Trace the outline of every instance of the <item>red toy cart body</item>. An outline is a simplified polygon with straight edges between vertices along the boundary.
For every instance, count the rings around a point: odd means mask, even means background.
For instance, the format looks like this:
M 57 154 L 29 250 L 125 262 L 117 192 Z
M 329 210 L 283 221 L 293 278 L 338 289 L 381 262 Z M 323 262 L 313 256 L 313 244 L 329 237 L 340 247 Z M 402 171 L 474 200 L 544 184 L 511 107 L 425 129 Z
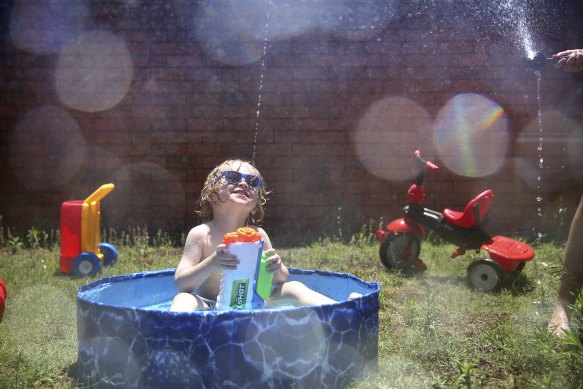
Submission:
M 73 273 L 78 276 L 94 275 L 99 273 L 103 265 L 107 266 L 114 264 L 118 257 L 117 249 L 109 243 L 100 243 L 100 201 L 115 188 L 113 184 L 104 184 L 85 200 L 75 200 L 63 202 L 61 208 L 61 245 L 60 270 L 64 273 L 69 274 Z
M 0 318 L 2 317 L 5 309 L 7 294 L 7 290 L 6 285 L 3 279 L 0 278 Z

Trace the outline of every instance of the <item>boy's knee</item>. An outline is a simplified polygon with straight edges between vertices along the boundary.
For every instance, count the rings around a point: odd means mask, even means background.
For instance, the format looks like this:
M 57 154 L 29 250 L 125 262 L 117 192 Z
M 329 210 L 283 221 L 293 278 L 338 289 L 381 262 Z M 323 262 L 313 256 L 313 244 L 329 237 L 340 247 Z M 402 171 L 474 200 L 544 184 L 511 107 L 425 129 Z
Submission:
M 289 281 L 285 283 L 285 285 L 286 289 L 299 290 L 303 290 L 308 289 L 306 285 L 299 281 L 294 281 L 296 280 L 292 281 Z
M 195 296 L 189 293 L 178 293 L 174 298 L 170 307 L 170 311 L 179 312 L 185 312 L 192 311 L 197 309 L 199 304 Z
M 187 301 L 192 300 L 190 301 L 195 301 L 195 299 L 193 295 L 189 293 L 184 292 L 180 292 L 182 293 L 179 293 L 174 297 L 173 302 Z

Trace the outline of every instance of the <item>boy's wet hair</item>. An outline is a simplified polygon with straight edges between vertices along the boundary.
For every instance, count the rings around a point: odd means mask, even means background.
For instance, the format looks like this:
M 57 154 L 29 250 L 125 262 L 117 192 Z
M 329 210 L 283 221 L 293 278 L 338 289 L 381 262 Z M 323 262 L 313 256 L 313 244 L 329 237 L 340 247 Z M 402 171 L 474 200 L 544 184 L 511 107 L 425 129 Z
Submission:
M 202 223 L 212 220 L 213 216 L 213 212 L 211 202 L 213 196 L 219 198 L 217 189 L 221 183 L 215 181 L 224 171 L 231 170 L 238 170 L 242 165 L 247 164 L 251 173 L 256 175 L 261 176 L 260 172 L 257 169 L 251 162 L 238 159 L 233 160 L 227 160 L 214 168 L 207 177 L 203 186 L 198 204 L 198 210 L 196 211 Z M 265 214 L 263 206 L 267 201 L 267 195 L 271 192 L 267 191 L 264 179 L 258 191 L 259 196 L 258 201 L 253 213 L 249 213 L 247 224 L 259 225 Z

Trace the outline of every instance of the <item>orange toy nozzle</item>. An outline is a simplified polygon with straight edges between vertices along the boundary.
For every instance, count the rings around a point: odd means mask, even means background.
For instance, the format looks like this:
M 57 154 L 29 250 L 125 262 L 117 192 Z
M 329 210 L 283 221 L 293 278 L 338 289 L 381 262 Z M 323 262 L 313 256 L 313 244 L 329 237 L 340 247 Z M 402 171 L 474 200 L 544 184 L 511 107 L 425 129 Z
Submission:
M 243 227 L 234 232 L 230 232 L 224 235 L 223 244 L 229 244 L 239 242 L 256 242 L 261 239 L 261 235 L 256 231 L 252 228 L 248 227 Z
M 236 243 L 238 240 L 238 234 L 235 232 L 230 232 L 226 234 L 225 233 L 223 240 L 223 244 L 227 244 L 226 245 L 233 243 Z
M 238 236 L 239 234 L 240 241 L 245 242 L 255 242 L 259 241 L 261 237 L 259 233 L 253 229 L 249 227 L 242 227 L 237 230 Z

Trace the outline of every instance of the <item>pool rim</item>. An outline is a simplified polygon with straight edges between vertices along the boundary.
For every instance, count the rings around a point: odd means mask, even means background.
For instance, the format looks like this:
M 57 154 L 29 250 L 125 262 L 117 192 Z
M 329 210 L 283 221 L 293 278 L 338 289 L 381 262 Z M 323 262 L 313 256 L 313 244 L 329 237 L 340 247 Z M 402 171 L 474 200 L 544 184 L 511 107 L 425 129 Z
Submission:
M 246 316 L 267 313 L 276 311 L 281 312 L 308 309 L 315 307 L 338 306 L 347 306 L 359 304 L 359 300 L 367 299 L 379 294 L 381 289 L 381 285 L 374 281 L 365 281 L 352 274 L 325 270 L 317 270 L 288 267 L 290 276 L 295 275 L 300 275 L 304 276 L 315 275 L 326 277 L 334 277 L 348 279 L 359 284 L 370 291 L 358 298 L 350 300 L 348 299 L 329 304 L 312 305 L 293 307 L 232 310 L 198 310 L 190 312 L 176 312 L 165 310 L 159 310 L 145 309 L 141 307 L 114 305 L 89 299 L 82 296 L 83 293 L 106 283 L 117 283 L 130 280 L 142 279 L 174 275 L 176 268 L 171 268 L 159 270 L 151 270 L 139 272 L 104 277 L 79 287 L 77 294 L 77 302 L 82 302 L 93 305 L 107 307 L 108 309 L 125 310 L 131 309 L 142 314 L 151 315 L 153 314 L 172 317 L 192 316 L 203 315 L 215 315 Z

